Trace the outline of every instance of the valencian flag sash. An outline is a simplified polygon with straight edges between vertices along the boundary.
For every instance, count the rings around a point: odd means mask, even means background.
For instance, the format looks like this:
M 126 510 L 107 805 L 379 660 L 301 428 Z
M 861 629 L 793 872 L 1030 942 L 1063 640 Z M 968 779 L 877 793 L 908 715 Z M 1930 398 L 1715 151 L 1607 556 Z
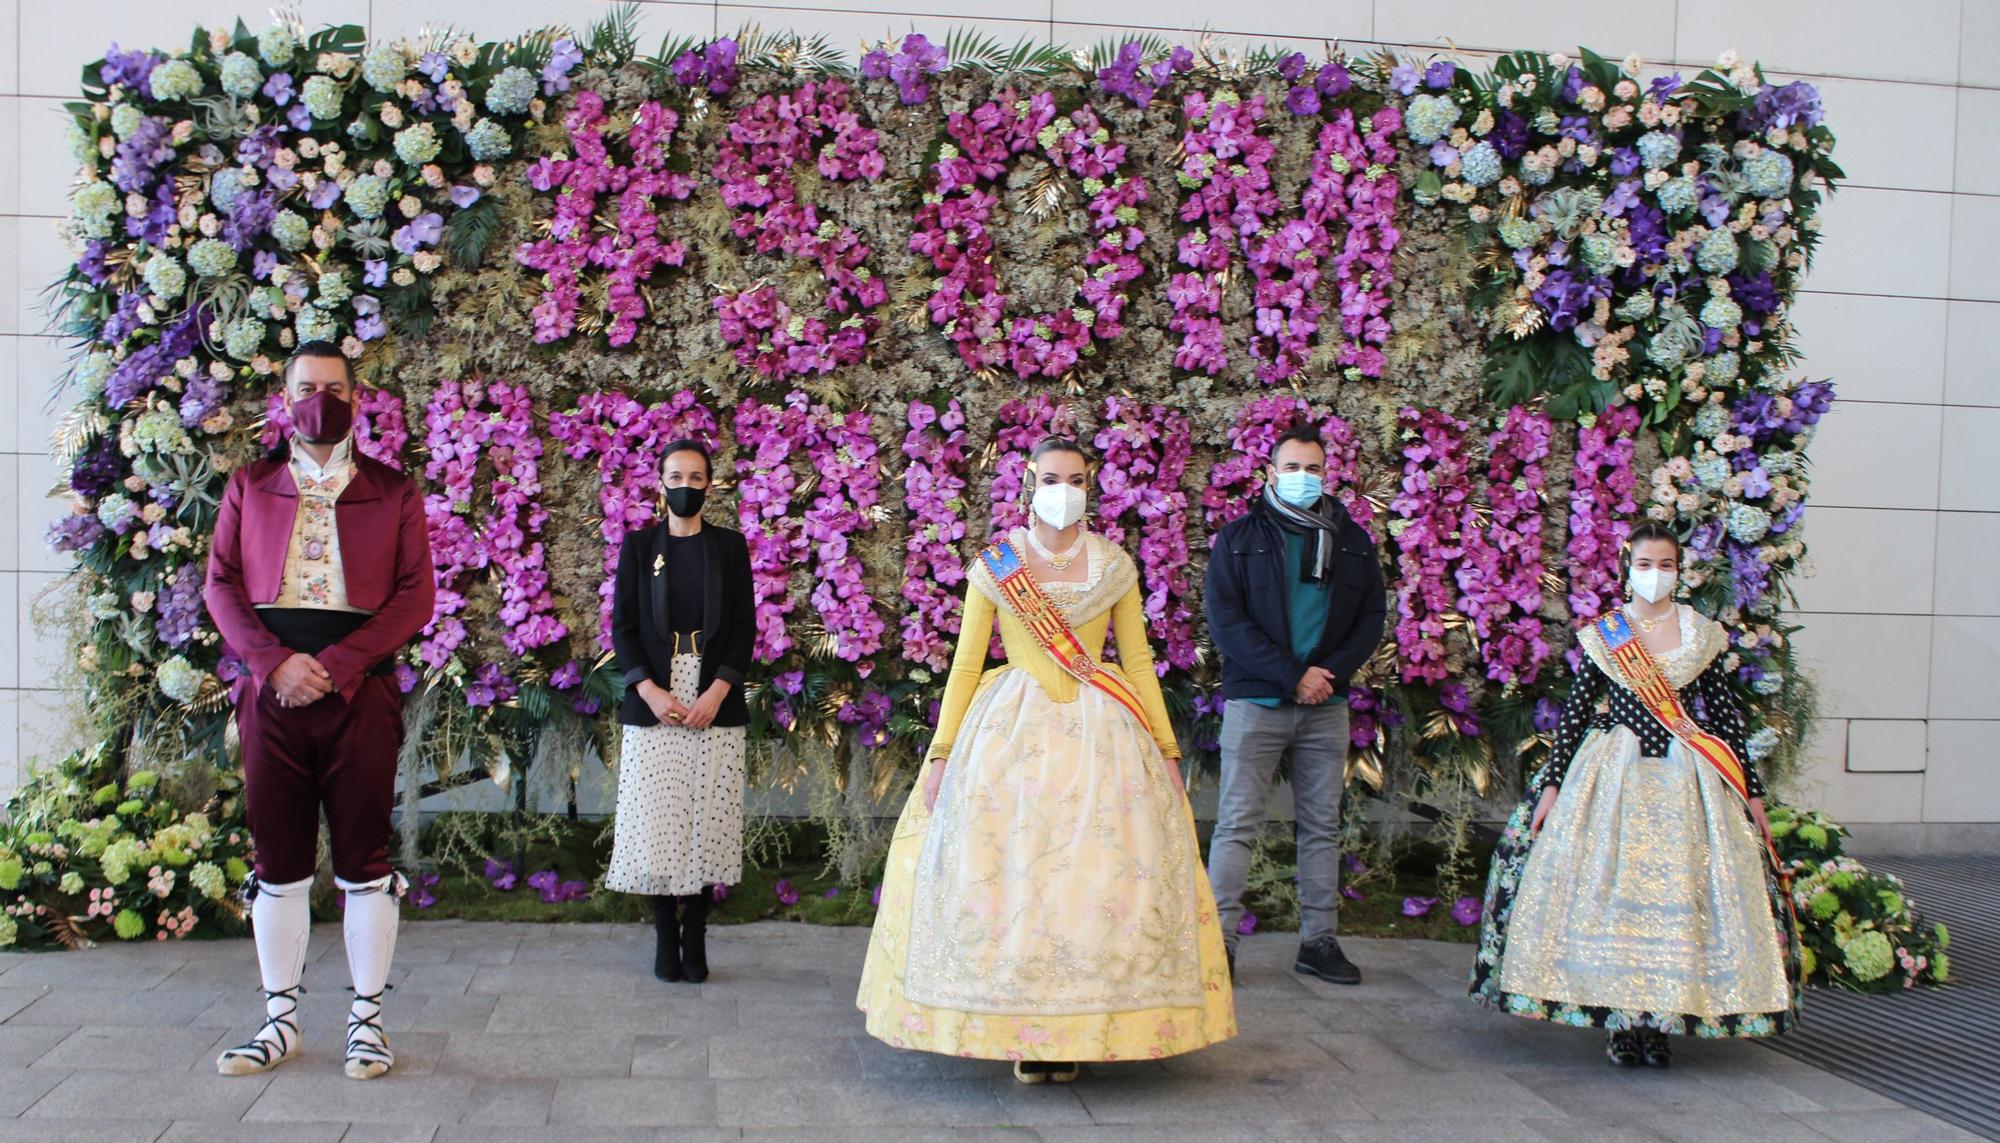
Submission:
M 1124 679 L 1104 669 L 1093 658 L 1009 542 L 1001 539 L 983 550 L 980 557 L 999 588 L 1003 601 L 1056 663 L 1082 683 L 1098 689 L 1127 709 L 1150 734 L 1151 730 L 1139 699 Z
M 1610 658 L 1623 676 L 1622 682 L 1637 695 L 1647 710 L 1690 750 L 1711 766 L 1746 804 L 1750 800 L 1745 768 L 1730 745 L 1719 737 L 1702 729 L 1688 712 L 1675 688 L 1668 682 L 1657 660 L 1636 634 L 1623 613 L 1616 610 L 1596 620 L 1594 625 Z M 1774 849 L 1769 853 L 1774 865 L 1783 869 Z

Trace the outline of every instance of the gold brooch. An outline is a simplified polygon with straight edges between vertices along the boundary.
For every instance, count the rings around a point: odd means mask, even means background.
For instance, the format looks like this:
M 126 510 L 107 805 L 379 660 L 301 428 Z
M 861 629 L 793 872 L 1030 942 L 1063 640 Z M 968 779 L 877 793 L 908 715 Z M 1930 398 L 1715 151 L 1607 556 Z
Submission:
M 663 555 L 656 554 L 653 564 L 653 573 L 656 577 L 662 571 L 664 564 L 664 559 Z

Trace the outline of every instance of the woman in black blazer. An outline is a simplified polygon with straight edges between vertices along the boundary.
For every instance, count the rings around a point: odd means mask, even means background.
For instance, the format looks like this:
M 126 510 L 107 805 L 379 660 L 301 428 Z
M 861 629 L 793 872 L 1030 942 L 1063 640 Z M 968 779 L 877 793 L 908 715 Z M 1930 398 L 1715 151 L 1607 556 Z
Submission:
M 657 936 L 654 974 L 664 981 L 706 980 L 705 926 L 714 885 L 741 881 L 747 708 L 742 691 L 755 643 L 755 607 L 747 546 L 740 532 L 704 523 L 701 515 L 712 474 L 709 453 L 693 440 L 669 444 L 661 472 L 668 514 L 663 522 L 625 536 L 615 574 L 612 631 L 615 657 L 627 687 L 620 710 L 623 733 L 612 858 L 607 871 L 606 888 L 650 897 Z

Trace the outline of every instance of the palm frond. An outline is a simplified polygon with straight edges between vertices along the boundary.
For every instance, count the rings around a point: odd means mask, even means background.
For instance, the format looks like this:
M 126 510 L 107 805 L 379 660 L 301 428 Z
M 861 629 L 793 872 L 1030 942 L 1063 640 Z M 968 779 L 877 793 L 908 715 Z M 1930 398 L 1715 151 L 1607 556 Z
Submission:
M 494 197 L 484 196 L 469 208 L 455 213 L 445 232 L 443 247 L 455 268 L 470 270 L 479 266 L 486 250 L 500 227 L 502 220 Z
M 1049 75 L 1070 66 L 1072 53 L 1067 47 L 1057 44 L 1040 44 L 1023 37 L 994 70 L 998 75 Z
M 637 55 L 637 36 L 640 19 L 640 5 L 629 1 L 613 6 L 604 18 L 592 24 L 583 35 L 583 46 L 587 57 L 600 61 L 610 67 L 619 67 L 631 61 Z
M 998 39 L 977 29 L 954 28 L 946 36 L 945 47 L 948 66 L 968 68 L 977 71 L 992 73 L 1007 70 L 1005 65 L 1014 53 L 1010 53 Z M 1030 42 L 1023 39 L 1013 51 L 1017 53 Z

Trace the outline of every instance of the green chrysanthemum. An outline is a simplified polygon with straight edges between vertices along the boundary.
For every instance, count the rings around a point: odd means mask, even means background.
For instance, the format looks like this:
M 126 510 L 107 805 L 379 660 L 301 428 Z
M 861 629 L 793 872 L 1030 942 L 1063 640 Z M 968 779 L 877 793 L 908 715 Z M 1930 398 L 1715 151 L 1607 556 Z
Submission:
M 119 910 L 113 919 L 114 932 L 122 940 L 134 940 L 144 935 L 146 928 L 146 923 L 141 915 L 127 907 Z

